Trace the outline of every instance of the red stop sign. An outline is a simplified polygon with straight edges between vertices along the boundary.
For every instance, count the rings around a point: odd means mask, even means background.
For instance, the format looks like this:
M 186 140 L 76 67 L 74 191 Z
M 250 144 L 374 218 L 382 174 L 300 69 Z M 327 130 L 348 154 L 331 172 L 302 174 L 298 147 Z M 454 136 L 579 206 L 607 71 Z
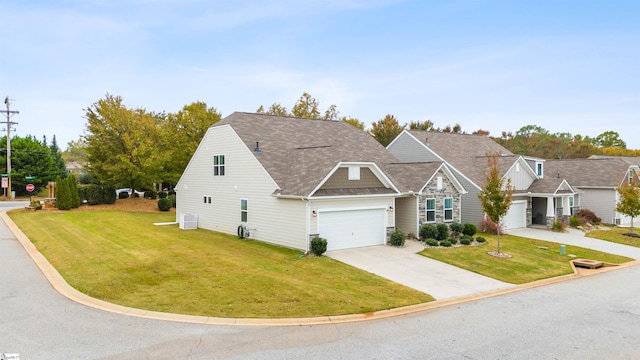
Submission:
M 29 192 L 31 192 L 35 190 L 35 186 L 33 184 L 30 184 L 26 185 L 26 190 Z

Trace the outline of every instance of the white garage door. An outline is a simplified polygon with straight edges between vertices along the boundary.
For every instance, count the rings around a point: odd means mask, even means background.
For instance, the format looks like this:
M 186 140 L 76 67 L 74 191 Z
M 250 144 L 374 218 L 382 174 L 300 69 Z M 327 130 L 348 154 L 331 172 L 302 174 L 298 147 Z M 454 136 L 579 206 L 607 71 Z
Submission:
M 319 212 L 319 231 L 320 237 L 327 239 L 327 251 L 375 245 L 385 244 L 386 240 L 385 217 L 386 213 L 385 209 L 369 209 L 365 210 Z
M 522 201 L 513 201 L 507 213 L 503 218 L 503 222 L 505 230 L 511 229 L 522 228 L 526 227 L 526 211 L 527 201 L 526 200 Z

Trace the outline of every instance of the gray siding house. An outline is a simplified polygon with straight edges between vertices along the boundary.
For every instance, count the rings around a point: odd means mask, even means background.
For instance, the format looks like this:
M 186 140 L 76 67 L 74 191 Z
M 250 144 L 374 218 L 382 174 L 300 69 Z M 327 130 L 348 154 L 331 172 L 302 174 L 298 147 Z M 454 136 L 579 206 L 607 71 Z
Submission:
M 549 224 L 558 218 L 569 217 L 574 191 L 566 180 L 550 178 L 544 175 L 545 160 L 522 156 L 514 154 L 488 137 L 479 135 L 458 134 L 413 130 L 405 130 L 388 145 L 387 149 L 402 162 L 431 161 L 441 161 L 447 164 L 458 181 L 466 191 L 461 196 L 461 222 L 477 224 L 483 220 L 484 216 L 478 196 L 485 182 L 485 177 L 488 171 L 487 154 L 497 154 L 499 168 L 503 177 L 509 180 L 514 188 L 513 203 L 503 221 L 505 229 L 526 227 L 534 223 Z

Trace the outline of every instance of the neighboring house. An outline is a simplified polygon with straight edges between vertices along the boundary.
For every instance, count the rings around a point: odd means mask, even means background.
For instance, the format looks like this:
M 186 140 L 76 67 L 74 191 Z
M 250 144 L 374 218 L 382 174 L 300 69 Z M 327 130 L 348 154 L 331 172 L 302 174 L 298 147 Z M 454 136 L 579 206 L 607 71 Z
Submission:
M 621 156 L 603 155 L 593 155 L 588 158 L 591 159 L 619 159 L 623 160 L 629 164 L 630 165 L 635 165 L 640 167 L 640 157 Z
M 634 176 L 637 180 L 640 171 L 639 166 L 632 161 L 619 157 L 606 157 L 602 158 L 553 160 L 546 160 L 546 171 L 558 177 L 566 178 L 577 191 L 577 195 L 574 202 L 576 208 L 592 210 L 605 224 L 627 224 L 631 222 L 631 218 L 614 210 L 620 198 L 617 189 L 622 183 L 631 181 Z
M 403 194 L 395 200 L 396 218 L 396 227 L 406 234 L 412 233 L 418 236 L 420 227 L 425 224 L 461 222 L 461 209 L 462 205 L 461 196 L 467 192 L 457 179 L 450 168 L 445 162 L 433 162 L 395 163 L 388 168 Z
M 182 221 L 189 215 L 197 215 L 197 227 L 232 234 L 243 231 L 253 239 L 297 249 L 308 251 L 310 240 L 316 236 L 327 238 L 329 250 L 385 244 L 390 233 L 395 227 L 395 199 L 403 194 L 388 175 L 396 159 L 370 135 L 344 122 L 325 120 L 316 120 L 236 112 L 210 127 L 198 147 L 176 186 L 177 200 L 176 221 Z M 437 170 L 446 175 L 446 170 L 438 166 Z
M 66 163 L 66 170 L 67 174 L 71 174 L 72 173 L 76 175 L 78 175 L 85 172 L 84 171 L 83 165 L 75 161 L 71 161 Z
M 442 161 L 446 163 L 466 192 L 461 195 L 462 210 L 460 222 L 476 224 L 480 223 L 484 217 L 482 206 L 478 196 L 485 184 L 486 175 L 489 171 L 487 159 L 487 154 L 497 154 L 499 170 L 504 179 L 509 179 L 514 190 L 512 204 L 507 214 L 503 219 L 505 229 L 521 228 L 534 224 L 551 225 L 556 218 L 569 218 L 574 191 L 566 180 L 545 176 L 545 160 L 513 154 L 487 136 L 423 131 L 417 130 L 405 130 L 386 147 L 402 162 L 419 162 Z

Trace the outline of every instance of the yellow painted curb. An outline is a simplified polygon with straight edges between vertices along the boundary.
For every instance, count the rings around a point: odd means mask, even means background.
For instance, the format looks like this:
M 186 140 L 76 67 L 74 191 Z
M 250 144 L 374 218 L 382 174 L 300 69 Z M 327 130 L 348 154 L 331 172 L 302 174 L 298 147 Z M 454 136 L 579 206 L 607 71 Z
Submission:
M 118 314 L 150 319 L 199 324 L 216 325 L 267 326 L 291 326 L 332 324 L 381 319 L 420 312 L 482 299 L 548 285 L 623 268 L 639 265 L 640 261 L 634 261 L 615 266 L 607 267 L 591 274 L 579 275 L 572 262 L 573 274 L 566 275 L 492 291 L 450 299 L 442 300 L 361 314 L 357 314 L 303 318 L 266 319 L 262 318 L 223 318 L 165 313 L 127 307 L 100 300 L 89 296 L 78 291 L 69 285 L 57 271 L 38 250 L 35 246 L 17 226 L 5 211 L 0 212 L 0 216 L 56 291 L 74 302 L 97 309 Z

